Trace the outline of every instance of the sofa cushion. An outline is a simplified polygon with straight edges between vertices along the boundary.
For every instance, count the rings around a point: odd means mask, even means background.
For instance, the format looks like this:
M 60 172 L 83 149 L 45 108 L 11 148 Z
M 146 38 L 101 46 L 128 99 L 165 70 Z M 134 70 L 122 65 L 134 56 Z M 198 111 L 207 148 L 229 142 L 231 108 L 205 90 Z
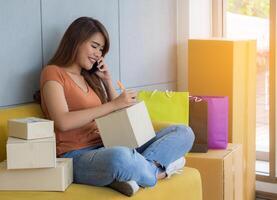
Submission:
M 61 200 L 65 199 L 74 200 L 110 200 L 108 199 L 117 200 L 121 199 L 144 200 L 148 199 L 151 200 L 166 200 L 170 199 L 179 200 L 202 200 L 202 191 L 201 187 L 200 174 L 196 169 L 192 168 L 185 167 L 182 173 L 178 175 L 173 175 L 170 179 L 166 179 L 159 181 L 157 185 L 152 188 L 140 189 L 134 196 L 130 198 L 123 195 L 109 188 L 75 184 L 71 184 L 68 189 L 64 192 L 17 192 L 11 191 L 7 192 L 0 191 L 0 199 L 11 200 L 25 199 L 40 200 Z

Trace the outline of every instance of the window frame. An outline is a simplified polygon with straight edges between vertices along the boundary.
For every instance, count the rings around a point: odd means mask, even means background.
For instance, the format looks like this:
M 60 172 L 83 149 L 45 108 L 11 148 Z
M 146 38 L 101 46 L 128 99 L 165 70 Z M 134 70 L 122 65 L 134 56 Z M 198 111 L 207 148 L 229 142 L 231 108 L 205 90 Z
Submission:
M 276 36 L 277 32 L 277 5 L 275 0 L 270 0 L 270 14 L 269 18 L 270 22 L 270 41 L 269 66 L 269 103 L 270 107 L 269 114 L 269 134 L 270 149 L 268 157 L 269 159 L 269 176 L 263 175 L 256 175 L 256 180 L 258 181 L 270 183 L 277 183 L 277 167 L 276 162 L 277 158 L 276 147 L 277 140 L 276 133 L 277 133 L 276 126 L 277 122 L 276 113 L 277 96 L 276 87 L 276 82 L 275 78 L 277 75 L 276 65 L 276 61 L 277 51 L 276 52 L 277 44 Z M 212 37 L 226 37 L 226 20 L 227 4 L 227 0 L 212 0 Z M 260 155 L 258 151 L 258 156 L 265 160 L 266 160 L 267 155 L 265 154 Z

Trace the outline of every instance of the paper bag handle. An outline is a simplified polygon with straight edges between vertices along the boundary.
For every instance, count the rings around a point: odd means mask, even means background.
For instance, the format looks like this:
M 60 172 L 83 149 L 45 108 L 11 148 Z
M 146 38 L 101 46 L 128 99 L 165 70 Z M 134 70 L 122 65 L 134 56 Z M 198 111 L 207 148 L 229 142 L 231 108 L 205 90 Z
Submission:
M 168 98 L 169 98 L 173 97 L 174 93 L 173 91 L 166 90 L 165 93 Z M 156 89 L 151 93 L 150 98 L 159 90 Z M 170 93 L 171 93 L 171 94 L 170 95 Z
M 189 96 L 190 99 L 194 100 L 194 102 L 201 102 L 203 99 L 199 97 L 195 96 Z

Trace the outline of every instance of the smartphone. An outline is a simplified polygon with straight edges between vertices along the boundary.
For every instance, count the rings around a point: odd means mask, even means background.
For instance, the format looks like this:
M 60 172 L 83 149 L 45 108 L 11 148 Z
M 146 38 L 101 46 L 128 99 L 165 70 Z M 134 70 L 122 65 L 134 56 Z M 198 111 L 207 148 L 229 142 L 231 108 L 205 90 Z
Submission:
M 98 62 L 96 61 L 92 66 L 92 68 L 88 71 L 90 74 L 94 73 L 98 70 L 99 70 L 97 66 L 98 66 Z
M 89 71 L 90 74 L 94 73 L 99 70 L 98 66 L 99 64 L 97 60 L 93 65 L 92 67 Z M 100 68 L 100 71 L 103 67 L 102 65 Z

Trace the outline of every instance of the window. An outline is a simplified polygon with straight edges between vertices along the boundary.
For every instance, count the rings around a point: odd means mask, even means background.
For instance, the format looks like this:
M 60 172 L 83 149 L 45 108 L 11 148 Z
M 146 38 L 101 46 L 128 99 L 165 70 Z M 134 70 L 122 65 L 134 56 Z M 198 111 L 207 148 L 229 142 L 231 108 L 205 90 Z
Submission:
M 253 38 L 257 39 L 257 93 L 256 106 L 257 110 L 256 131 L 256 167 L 257 181 L 260 182 L 277 183 L 277 169 L 276 162 L 277 158 L 276 147 L 276 143 L 277 139 L 276 134 L 276 109 L 275 109 L 277 101 L 276 94 L 276 56 L 277 40 L 276 42 L 277 28 L 277 19 L 276 9 L 277 5 L 275 0 L 213 0 L 213 36 L 222 37 L 241 38 Z M 273 184 L 276 189 L 276 184 Z

